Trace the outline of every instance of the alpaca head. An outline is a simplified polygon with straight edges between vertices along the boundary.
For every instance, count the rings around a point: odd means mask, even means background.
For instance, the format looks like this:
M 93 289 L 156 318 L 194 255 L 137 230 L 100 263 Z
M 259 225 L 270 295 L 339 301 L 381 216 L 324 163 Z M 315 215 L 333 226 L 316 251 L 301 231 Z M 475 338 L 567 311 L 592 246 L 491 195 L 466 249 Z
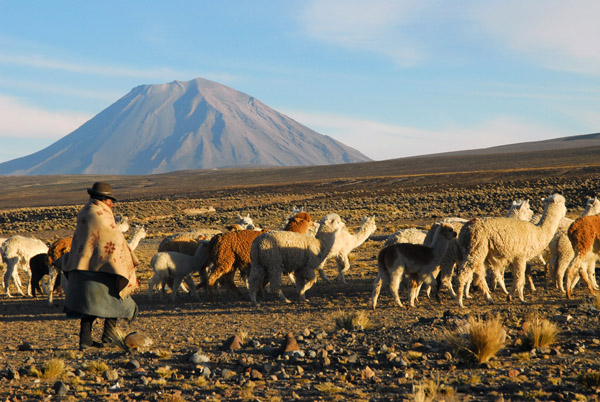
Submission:
M 588 198 L 585 209 L 583 215 L 596 215 L 600 214 L 600 201 L 595 197 L 591 198 Z
M 514 200 L 506 216 L 506 217 L 513 218 L 525 221 L 530 221 L 533 216 L 533 211 L 531 210 L 529 200 Z
M 445 223 L 441 223 L 439 228 L 438 230 L 438 234 L 442 236 L 446 239 L 450 240 L 457 237 L 457 233 L 451 225 Z
M 343 221 L 339 215 L 334 213 L 331 213 L 322 218 L 319 222 L 319 226 L 318 233 L 329 232 L 335 232 L 339 231 L 345 227 L 345 225 Z
M 550 209 L 556 210 L 557 216 L 564 217 L 566 214 L 566 208 L 565 204 L 566 202 L 565 198 L 561 195 L 557 193 L 543 199 L 544 205 L 544 214 Z
M 362 223 L 362 227 L 364 227 L 367 232 L 372 233 L 377 229 L 375 221 L 375 216 L 365 216 Z
M 251 230 L 255 229 L 255 226 L 251 217 L 250 217 L 248 213 L 246 216 L 242 216 L 238 214 L 238 221 L 234 223 L 237 224 L 243 229 L 247 229 Z
M 128 218 L 124 216 L 120 215 L 116 215 L 115 218 L 115 222 L 117 226 L 118 230 L 124 233 L 128 231 L 130 226 L 129 225 Z

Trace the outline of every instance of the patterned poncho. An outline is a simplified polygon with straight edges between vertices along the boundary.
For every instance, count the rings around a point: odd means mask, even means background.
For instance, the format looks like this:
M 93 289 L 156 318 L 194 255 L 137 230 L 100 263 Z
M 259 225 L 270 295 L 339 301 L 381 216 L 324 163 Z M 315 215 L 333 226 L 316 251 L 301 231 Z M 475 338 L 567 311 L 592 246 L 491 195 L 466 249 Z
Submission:
M 135 266 L 139 265 L 139 261 L 130 248 L 122 232 L 117 229 L 112 211 L 105 203 L 91 198 L 78 214 L 76 227 L 71 248 L 66 265 L 65 271 L 72 271 L 77 270 L 82 271 L 101 272 L 118 275 L 117 287 L 120 295 L 123 299 L 132 293 L 138 286 L 135 270 Z

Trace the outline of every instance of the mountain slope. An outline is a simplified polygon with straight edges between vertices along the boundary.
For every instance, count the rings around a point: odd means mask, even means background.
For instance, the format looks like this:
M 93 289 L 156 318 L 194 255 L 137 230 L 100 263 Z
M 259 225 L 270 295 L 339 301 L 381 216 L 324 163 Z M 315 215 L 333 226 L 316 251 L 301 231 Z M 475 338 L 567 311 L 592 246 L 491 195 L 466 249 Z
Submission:
M 214 82 L 202 79 L 137 87 L 70 134 L 44 149 L 28 156 L 0 164 L 0 174 L 35 175 L 46 174 L 153 174 L 189 169 L 201 169 L 239 166 L 282 166 L 323 165 L 367 161 L 371 160 L 358 151 L 327 136 L 322 135 L 279 113 L 250 96 Z

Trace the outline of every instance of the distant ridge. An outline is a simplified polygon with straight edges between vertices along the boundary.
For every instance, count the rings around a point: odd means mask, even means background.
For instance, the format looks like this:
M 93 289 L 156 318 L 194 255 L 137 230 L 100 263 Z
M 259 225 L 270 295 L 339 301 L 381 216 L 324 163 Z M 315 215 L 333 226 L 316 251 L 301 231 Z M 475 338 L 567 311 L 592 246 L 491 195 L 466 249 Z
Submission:
M 446 156 L 475 155 L 498 154 L 505 153 L 526 152 L 545 151 L 565 149 L 593 147 L 600 146 L 600 133 L 580 135 L 545 140 L 519 143 L 485 148 L 434 154 L 438 156 Z
M 318 133 L 267 106 L 253 97 L 218 83 L 199 78 L 191 81 L 138 86 L 70 134 L 42 150 L 30 155 L 0 164 L 0 174 L 9 175 L 93 174 L 135 175 L 164 173 L 182 170 L 250 166 L 288 166 L 323 165 L 370 161 L 368 157 L 332 138 Z

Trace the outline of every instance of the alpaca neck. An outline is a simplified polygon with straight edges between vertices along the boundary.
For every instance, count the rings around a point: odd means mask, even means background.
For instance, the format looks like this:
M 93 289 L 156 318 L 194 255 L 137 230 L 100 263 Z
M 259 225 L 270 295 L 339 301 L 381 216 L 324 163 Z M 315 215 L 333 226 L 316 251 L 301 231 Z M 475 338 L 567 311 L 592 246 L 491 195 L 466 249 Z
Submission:
M 540 221 L 537 226 L 541 231 L 542 236 L 547 237 L 549 243 L 549 239 L 553 236 L 556 231 L 561 220 L 564 216 L 564 205 L 560 204 L 551 204 L 545 209 Z
M 136 230 L 130 242 L 128 243 L 131 250 L 135 250 L 139 244 L 142 238 L 143 238 L 147 235 L 146 234 L 144 230 Z
M 318 249 L 317 255 L 320 260 L 325 260 L 329 255 L 332 250 L 336 244 L 336 241 L 339 240 L 339 235 L 341 231 L 339 229 L 332 232 L 326 232 L 322 231 L 318 232 L 315 238 L 318 242 Z
M 355 240 L 355 244 L 354 248 L 358 247 L 359 246 L 365 242 L 374 231 L 372 225 L 369 225 L 366 221 L 353 236 L 354 236 Z
M 434 238 L 432 243 L 430 247 L 433 249 L 433 260 L 438 264 L 444 256 L 447 250 L 450 241 L 451 240 L 441 235 L 438 230 L 438 232 Z

